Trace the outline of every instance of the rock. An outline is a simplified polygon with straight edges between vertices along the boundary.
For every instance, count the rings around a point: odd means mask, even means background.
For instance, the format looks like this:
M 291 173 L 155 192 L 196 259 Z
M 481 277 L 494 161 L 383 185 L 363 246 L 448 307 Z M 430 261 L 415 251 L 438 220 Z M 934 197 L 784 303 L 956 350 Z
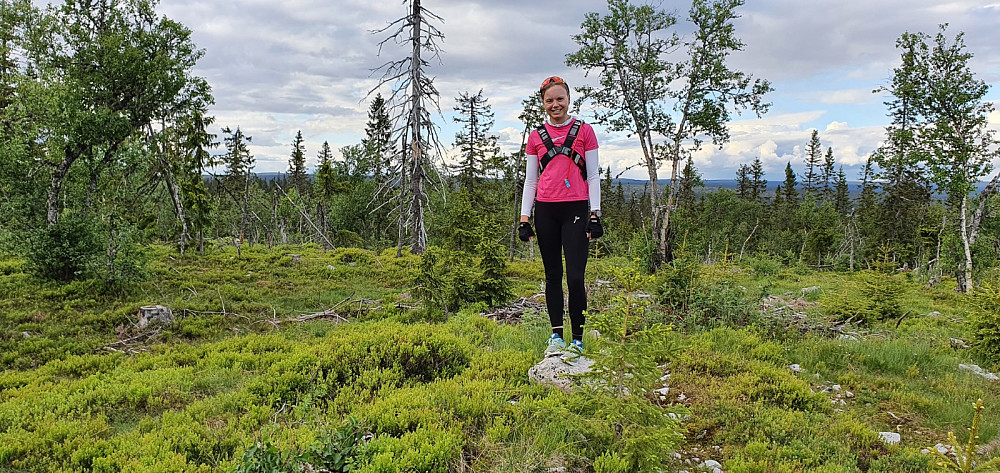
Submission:
M 21 333 L 22 338 L 27 339 L 32 338 L 32 336 L 29 332 L 25 331 Z
M 930 454 L 930 450 L 925 448 L 923 449 L 921 449 L 921 453 L 925 455 L 926 455 Z
M 965 341 L 961 339 L 955 338 L 949 338 L 950 346 L 954 349 L 969 349 L 969 347 Z
M 299 262 L 301 259 L 302 255 L 300 254 L 289 254 L 293 262 Z
M 801 370 L 801 368 L 799 364 L 791 364 L 793 365 L 789 365 L 789 369 L 793 371 L 794 373 L 798 374 Z
M 665 395 L 669 392 L 669 388 L 668 387 L 665 387 L 661 388 L 654 390 L 654 392 L 659 394 L 661 395 Z
M 941 443 L 939 443 L 935 445 L 935 447 L 936 451 L 942 455 L 946 455 L 951 451 L 951 447 L 945 445 Z
M 811 294 L 818 293 L 822 290 L 819 286 L 809 286 L 811 287 L 802 288 L 800 292 L 803 296 Z
M 901 434 L 894 432 L 879 432 L 879 434 L 885 443 L 890 445 L 894 445 L 899 443 L 901 439 Z
M 841 385 L 837 384 L 835 384 L 831 387 L 833 391 L 839 391 L 842 389 Z
M 988 380 L 992 381 L 996 381 L 1000 380 L 1000 377 L 993 373 L 987 372 L 977 365 L 960 364 L 959 367 L 962 370 L 969 371 Z
M 336 269 L 334 265 L 329 265 L 329 264 L 325 267 L 329 270 L 332 271 Z
M 840 340 L 857 341 L 859 340 L 858 337 L 852 335 L 846 334 L 840 334 L 837 338 Z
M 702 467 L 712 469 L 716 469 L 721 468 L 722 464 L 714 460 L 705 460 L 707 461 L 703 462 Z
M 595 361 L 583 356 L 548 356 L 528 370 L 529 379 L 538 383 L 552 385 L 570 393 L 577 382 L 568 376 L 584 374 L 590 371 Z
M 175 319 L 173 313 L 168 307 L 160 305 L 144 306 L 139 308 L 137 325 L 140 329 L 144 329 L 150 326 L 160 326 L 167 327 L 174 323 Z
M 848 398 L 854 398 L 854 393 L 850 391 L 846 391 L 845 393 L 845 397 Z

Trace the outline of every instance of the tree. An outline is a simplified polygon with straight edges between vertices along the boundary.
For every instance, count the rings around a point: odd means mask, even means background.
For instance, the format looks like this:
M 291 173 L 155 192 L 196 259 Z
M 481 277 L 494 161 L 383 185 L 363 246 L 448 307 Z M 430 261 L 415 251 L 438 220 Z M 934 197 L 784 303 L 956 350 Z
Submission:
M 737 187 L 736 193 L 738 197 L 744 200 L 748 200 L 752 199 L 753 189 L 752 191 L 753 186 L 750 175 L 751 173 L 749 165 L 743 163 L 738 167 L 736 179 Z
M 238 236 L 240 243 L 246 238 L 249 221 L 249 201 L 251 174 L 255 160 L 249 150 L 248 143 L 252 142 L 252 137 L 245 135 L 238 126 L 235 131 L 226 126 L 222 131 L 225 135 L 224 144 L 227 152 L 222 158 L 226 171 L 222 186 L 230 195 L 239 208 L 241 217 L 238 230 Z
M 973 264 L 972 246 L 977 238 L 983 212 L 969 210 L 969 198 L 977 181 L 992 171 L 991 163 L 999 154 L 993 131 L 988 128 L 988 116 L 994 109 L 993 104 L 985 100 L 989 87 L 986 82 L 976 79 L 968 64 L 973 54 L 966 51 L 962 32 L 950 40 L 946 35 L 947 25 L 941 25 L 933 38 L 923 33 L 904 33 L 897 41 L 897 48 L 902 50 L 902 64 L 894 70 L 893 85 L 889 90 L 906 109 L 908 116 L 912 105 L 913 128 L 913 146 L 919 151 L 906 158 L 926 167 L 938 191 L 946 194 L 949 207 L 957 214 L 958 236 L 961 245 L 962 263 L 955 269 L 960 291 L 971 292 Z M 980 205 L 985 206 L 989 196 L 980 196 Z
M 824 161 L 821 174 L 822 190 L 823 200 L 828 201 L 833 200 L 835 172 L 835 162 L 832 147 L 828 147 L 827 151 L 824 157 Z
M 705 187 L 701 177 L 693 163 L 692 159 L 689 155 L 681 174 L 678 196 L 678 207 L 690 209 L 694 207 L 696 200 L 695 187 Z
M 96 2 L 69 0 L 51 7 L 28 27 L 26 47 L 35 79 L 42 85 L 45 103 L 53 110 L 46 135 L 52 137 L 51 150 L 44 163 L 50 172 L 46 206 L 47 222 L 53 226 L 59 217 L 63 185 L 78 161 L 88 161 L 91 182 L 96 182 L 102 171 L 110 167 L 121 147 L 138 132 L 143 131 L 160 111 L 185 107 L 182 91 L 194 77 L 190 71 L 203 53 L 190 40 L 191 31 L 178 23 L 156 14 L 154 1 L 126 0 L 114 2 Z
M 806 148 L 805 161 L 805 171 L 803 175 L 802 187 L 805 195 L 812 195 L 817 189 L 821 180 L 821 174 L 823 155 L 822 146 L 818 136 L 818 131 L 814 128 L 811 133 L 811 138 Z
M 320 201 L 326 201 L 339 191 L 339 184 L 333 164 L 333 155 L 328 141 L 324 141 L 318 154 L 317 158 L 318 162 L 317 169 L 315 173 L 315 187 Z
M 789 163 L 786 163 L 785 174 L 785 178 L 782 185 L 782 190 L 783 192 L 782 197 L 786 204 L 793 205 L 797 205 L 798 201 L 798 193 L 796 189 L 797 184 L 796 180 L 796 176 Z
M 365 132 L 367 137 L 361 141 L 366 157 L 365 165 L 358 169 L 359 175 L 370 175 L 378 183 L 385 183 L 389 176 L 398 174 L 393 169 L 392 158 L 398 154 L 392 136 L 392 125 L 388 111 L 388 105 L 381 94 L 376 94 L 370 105 Z
M 423 56 L 424 51 L 435 57 L 441 52 L 437 43 L 445 36 L 429 21 L 434 20 L 441 21 L 440 17 L 421 6 L 421 0 L 410 0 L 410 13 L 375 33 L 382 33 L 396 26 L 396 31 L 379 43 L 379 53 L 383 46 L 391 41 L 409 43 L 411 47 L 410 55 L 403 59 L 390 61 L 377 68 L 384 71 L 378 87 L 391 83 L 395 87 L 389 101 L 394 103 L 397 139 L 404 145 L 398 156 L 402 171 L 398 184 L 399 236 L 397 246 L 397 255 L 401 255 L 404 235 L 407 230 L 410 236 L 410 251 L 421 255 L 427 248 L 427 234 L 425 226 L 425 214 L 427 206 L 426 185 L 436 173 L 432 161 L 432 153 L 440 158 L 441 148 L 436 127 L 431 119 L 431 106 L 440 113 L 438 102 L 439 93 L 425 70 L 430 65 Z
M 588 14 L 581 26 L 582 32 L 573 38 L 582 48 L 567 56 L 567 65 L 599 71 L 601 88 L 580 87 L 584 97 L 598 104 L 597 120 L 616 131 L 627 131 L 639 137 L 651 185 L 654 231 L 658 245 L 654 263 L 670 260 L 670 212 L 676 207 L 679 188 L 680 162 L 700 147 L 704 139 L 711 137 L 713 144 L 720 146 L 729 140 L 727 124 L 732 111 L 752 110 L 760 116 L 769 106 L 761 100 L 771 88 L 768 82 L 731 69 L 727 62 L 727 56 L 745 46 L 734 34 L 735 9 L 744 4 L 743 0 L 694 0 L 688 16 L 695 28 L 692 40 L 683 43 L 675 33 L 665 37 L 661 33 L 676 23 L 675 17 L 647 6 L 634 7 L 625 0 L 608 0 L 609 14 L 603 17 L 595 13 Z M 670 190 L 665 205 L 659 201 L 656 172 L 662 159 L 671 162 Z M 666 56 L 683 45 L 682 61 L 671 65 Z M 665 136 L 665 143 L 653 145 L 653 134 Z M 666 102 L 671 103 L 672 114 L 666 113 Z M 679 87 L 668 87 L 675 82 Z
M 840 166 L 834 179 L 833 186 L 833 196 L 832 200 L 835 208 L 841 216 L 847 216 L 851 210 L 851 203 L 848 183 L 842 166 Z
M 296 189 L 300 195 L 305 195 L 308 189 L 308 178 L 306 169 L 305 148 L 301 131 L 302 130 L 298 130 L 292 144 L 292 149 L 289 161 L 289 176 L 292 187 Z
M 659 222 L 658 214 L 664 211 L 661 203 L 657 173 L 662 157 L 657 155 L 654 137 L 666 131 L 666 124 L 670 119 L 664 108 L 670 81 L 677 77 L 676 67 L 668 62 L 666 56 L 679 47 L 680 38 L 674 33 L 667 35 L 666 31 L 677 23 L 676 17 L 648 6 L 633 6 L 626 0 L 608 0 L 608 14 L 588 13 L 581 25 L 582 32 L 572 37 L 581 49 L 566 56 L 566 65 L 598 72 L 600 87 L 577 87 L 584 100 L 592 101 L 598 108 L 594 113 L 596 123 L 605 125 L 612 131 L 626 131 L 638 139 L 643 155 L 643 164 L 647 171 L 651 190 L 650 195 L 655 222 Z
M 460 157 L 460 162 L 453 168 L 457 173 L 457 179 L 460 187 L 468 190 L 472 198 L 475 198 L 475 190 L 479 182 L 486 177 L 489 170 L 499 168 L 497 161 L 499 154 L 498 137 L 490 132 L 494 122 L 494 115 L 481 88 L 477 94 L 471 95 L 467 92 L 463 92 L 456 98 L 457 104 L 453 109 L 460 114 L 454 118 L 455 123 L 460 123 L 462 127 L 455 137 L 455 146 L 458 150 Z
M 751 196 L 754 200 L 761 201 L 763 200 L 766 192 L 767 185 L 767 181 L 764 177 L 765 173 L 760 158 L 757 156 L 750 166 L 749 172 L 751 191 Z

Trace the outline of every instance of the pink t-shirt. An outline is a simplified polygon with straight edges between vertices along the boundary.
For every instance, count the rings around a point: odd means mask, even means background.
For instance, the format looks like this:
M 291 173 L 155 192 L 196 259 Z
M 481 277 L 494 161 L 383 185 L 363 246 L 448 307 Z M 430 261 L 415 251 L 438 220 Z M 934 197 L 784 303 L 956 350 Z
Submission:
M 536 193 L 536 200 L 542 202 L 559 202 L 588 200 L 588 185 L 581 174 L 580 169 L 569 157 L 562 155 L 556 155 L 547 165 L 539 177 Z M 589 124 L 584 123 L 580 128 L 572 148 L 583 157 L 587 152 L 598 148 L 596 136 L 592 128 Z M 537 131 L 533 129 L 526 144 L 526 155 L 533 155 L 538 157 L 540 167 L 540 160 L 548 151 Z M 545 127 L 555 146 L 561 146 L 569 132 L 572 122 L 562 126 L 555 126 L 545 123 Z M 568 179 L 569 186 L 565 185 Z

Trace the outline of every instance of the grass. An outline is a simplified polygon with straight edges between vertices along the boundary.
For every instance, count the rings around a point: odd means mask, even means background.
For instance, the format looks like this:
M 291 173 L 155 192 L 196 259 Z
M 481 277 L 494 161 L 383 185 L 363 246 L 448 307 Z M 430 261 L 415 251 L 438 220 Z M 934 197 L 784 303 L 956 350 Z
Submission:
M 349 418 L 357 418 L 371 435 L 359 471 L 541 471 L 560 466 L 589 472 L 608 443 L 583 398 L 529 383 L 524 373 L 540 358 L 548 332 L 546 314 L 526 314 L 524 324 L 497 324 L 478 315 L 480 307 L 466 307 L 441 322 L 422 320 L 419 311 L 396 309 L 393 304 L 417 305 L 407 297 L 419 258 L 349 249 L 326 251 L 312 245 L 271 249 L 217 247 L 204 256 L 180 256 L 166 247 L 152 247 L 151 278 L 126 294 L 103 294 L 98 283 L 85 281 L 61 285 L 35 280 L 17 257 L 0 257 L 0 446 L 0 471 L 225 471 L 234 466 L 249 447 L 264 439 L 284 452 L 300 452 Z M 666 410 L 683 403 L 691 414 L 681 423 L 685 434 L 678 463 L 663 465 L 667 472 L 693 468 L 688 458 L 715 459 L 729 472 L 811 471 L 832 472 L 930 471 L 931 458 L 920 451 L 968 428 L 977 398 L 986 401 L 979 433 L 983 444 L 997 439 L 1000 413 L 997 384 L 958 369 L 958 364 L 974 362 L 994 371 L 997 367 L 953 345 L 952 339 L 970 340 L 969 318 L 973 306 L 965 296 L 895 276 L 903 288 L 898 301 L 908 316 L 849 328 L 858 339 L 842 339 L 823 329 L 791 330 L 773 321 L 745 327 L 721 326 L 672 332 L 669 336 L 680 349 L 669 365 L 669 398 L 648 400 Z M 832 294 L 852 297 L 853 275 L 784 268 L 772 275 L 732 265 L 701 268 L 701 284 L 728 282 L 747 291 L 808 300 L 803 312 L 821 328 L 832 322 L 823 305 Z M 104 347 L 140 333 L 132 324 L 139 305 L 167 304 L 180 319 L 174 326 L 111 351 Z M 540 291 L 542 271 L 538 261 L 514 261 L 508 268 L 518 298 Z M 351 322 L 317 319 L 303 323 L 274 322 L 335 307 Z M 588 280 L 605 279 L 610 267 L 629 264 L 621 258 L 599 258 L 588 267 Z M 602 310 L 611 289 L 593 288 L 591 310 Z M 370 310 L 359 304 L 340 304 L 347 299 L 381 301 L 382 309 Z M 885 445 L 878 431 L 900 432 L 900 445 Z M 801 288 L 820 286 L 820 292 L 802 295 Z

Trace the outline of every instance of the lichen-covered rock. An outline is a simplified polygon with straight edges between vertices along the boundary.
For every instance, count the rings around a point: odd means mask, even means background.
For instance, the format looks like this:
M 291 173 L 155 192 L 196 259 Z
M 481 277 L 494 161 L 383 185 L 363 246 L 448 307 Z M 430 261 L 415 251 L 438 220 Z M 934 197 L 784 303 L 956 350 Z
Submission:
M 570 392 L 580 383 L 570 376 L 585 374 L 590 371 L 594 363 L 590 358 L 565 351 L 550 354 L 540 362 L 529 369 L 528 374 L 529 379 L 538 383 L 551 385 Z

